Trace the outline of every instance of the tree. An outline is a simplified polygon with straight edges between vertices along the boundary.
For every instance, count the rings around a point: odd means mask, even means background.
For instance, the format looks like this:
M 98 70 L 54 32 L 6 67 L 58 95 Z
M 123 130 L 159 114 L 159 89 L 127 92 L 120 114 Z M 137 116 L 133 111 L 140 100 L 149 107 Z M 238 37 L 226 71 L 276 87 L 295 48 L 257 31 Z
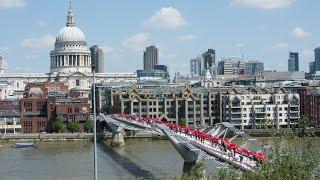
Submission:
M 299 118 L 298 123 L 298 127 L 301 128 L 301 135 L 303 136 L 307 135 L 307 132 L 306 131 L 311 124 L 311 122 L 309 118 L 305 116 L 301 116 L 303 117 Z
M 69 131 L 73 133 L 79 131 L 80 127 L 79 123 L 73 122 L 69 122 L 67 125 L 68 132 Z
M 52 128 L 53 132 L 58 132 L 64 128 L 64 124 L 61 118 L 58 117 L 54 122 L 53 121 Z
M 84 128 L 86 132 L 92 132 L 93 130 L 93 121 L 91 120 L 87 120 L 84 125 Z
M 180 125 L 186 125 L 187 123 L 186 119 L 184 118 L 179 118 L 178 123 Z

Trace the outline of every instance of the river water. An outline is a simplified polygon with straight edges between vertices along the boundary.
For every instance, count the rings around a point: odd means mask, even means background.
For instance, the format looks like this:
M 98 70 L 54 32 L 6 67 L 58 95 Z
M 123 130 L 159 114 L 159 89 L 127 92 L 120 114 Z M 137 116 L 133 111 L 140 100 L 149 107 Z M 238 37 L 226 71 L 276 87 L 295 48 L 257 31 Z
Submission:
M 28 179 L 32 180 L 43 179 L 92 179 L 93 175 L 93 144 L 89 141 L 61 141 L 57 142 L 38 142 L 38 148 L 34 149 L 14 149 L 10 147 L 14 142 L 3 143 L 3 147 L 0 150 L 0 179 Z M 140 138 L 142 139 L 129 139 L 125 141 L 126 145 L 122 148 L 112 148 L 102 143 L 98 143 L 98 175 L 99 179 L 137 179 L 137 177 L 142 177 L 145 179 L 172 179 L 181 176 L 183 165 L 183 160 L 168 140 L 155 140 Z

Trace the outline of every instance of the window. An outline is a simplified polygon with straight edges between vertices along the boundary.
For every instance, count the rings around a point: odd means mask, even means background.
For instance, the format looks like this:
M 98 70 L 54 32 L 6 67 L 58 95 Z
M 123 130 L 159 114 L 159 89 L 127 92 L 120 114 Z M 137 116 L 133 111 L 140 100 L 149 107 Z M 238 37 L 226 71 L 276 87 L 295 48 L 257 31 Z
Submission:
M 279 107 L 280 112 L 282 109 L 282 107 Z
M 76 81 L 76 86 L 80 86 L 80 80 L 78 78 Z

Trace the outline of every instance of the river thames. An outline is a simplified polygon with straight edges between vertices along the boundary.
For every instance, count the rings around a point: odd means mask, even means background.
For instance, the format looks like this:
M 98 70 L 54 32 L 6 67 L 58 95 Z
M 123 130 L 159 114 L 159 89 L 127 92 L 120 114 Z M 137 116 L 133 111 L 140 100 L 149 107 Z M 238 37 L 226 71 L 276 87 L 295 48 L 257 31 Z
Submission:
M 54 142 L 38 142 L 38 148 L 32 149 L 28 148 L 24 149 L 15 149 L 10 147 L 14 142 L 4 143 L 2 148 L 0 148 L 0 169 L 1 179 L 28 179 L 32 180 L 41 179 L 92 179 L 93 175 L 93 144 L 89 141 L 56 141 Z M 98 173 L 99 179 L 137 179 L 137 177 L 142 177 L 145 179 L 158 179 L 160 178 L 171 179 L 182 176 L 183 160 L 168 140 L 155 140 L 140 138 L 142 139 L 127 139 L 124 147 L 120 148 L 111 148 L 101 143 L 98 144 Z

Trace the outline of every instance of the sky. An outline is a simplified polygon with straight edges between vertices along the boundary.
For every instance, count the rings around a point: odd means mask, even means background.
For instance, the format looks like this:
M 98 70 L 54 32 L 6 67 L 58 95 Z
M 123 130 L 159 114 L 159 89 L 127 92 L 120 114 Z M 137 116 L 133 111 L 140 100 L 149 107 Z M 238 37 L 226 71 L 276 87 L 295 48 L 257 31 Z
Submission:
M 266 70 L 286 71 L 289 52 L 294 51 L 299 52 L 300 70 L 308 71 L 308 63 L 314 59 L 313 49 L 320 46 L 320 25 L 319 21 L 320 13 L 319 9 L 320 5 L 320 0 L 204 0 L 198 1 L 190 0 L 73 0 L 72 5 L 75 17 L 75 23 L 84 33 L 89 47 L 96 44 L 104 49 L 105 65 L 105 72 L 133 72 L 143 68 L 143 52 L 146 46 L 155 45 L 159 48 L 159 63 L 168 65 L 171 74 L 175 72 L 186 74 L 190 72 L 189 61 L 212 47 L 216 52 L 217 61 L 225 57 L 237 56 L 242 57 L 247 61 L 252 60 L 259 60 L 264 62 Z M 65 26 L 67 10 L 70 2 L 66 0 L 45 1 L 35 0 L 0 0 L 0 54 L 6 59 L 7 72 L 49 72 L 50 62 L 49 54 L 53 47 L 56 36 L 61 28 Z

